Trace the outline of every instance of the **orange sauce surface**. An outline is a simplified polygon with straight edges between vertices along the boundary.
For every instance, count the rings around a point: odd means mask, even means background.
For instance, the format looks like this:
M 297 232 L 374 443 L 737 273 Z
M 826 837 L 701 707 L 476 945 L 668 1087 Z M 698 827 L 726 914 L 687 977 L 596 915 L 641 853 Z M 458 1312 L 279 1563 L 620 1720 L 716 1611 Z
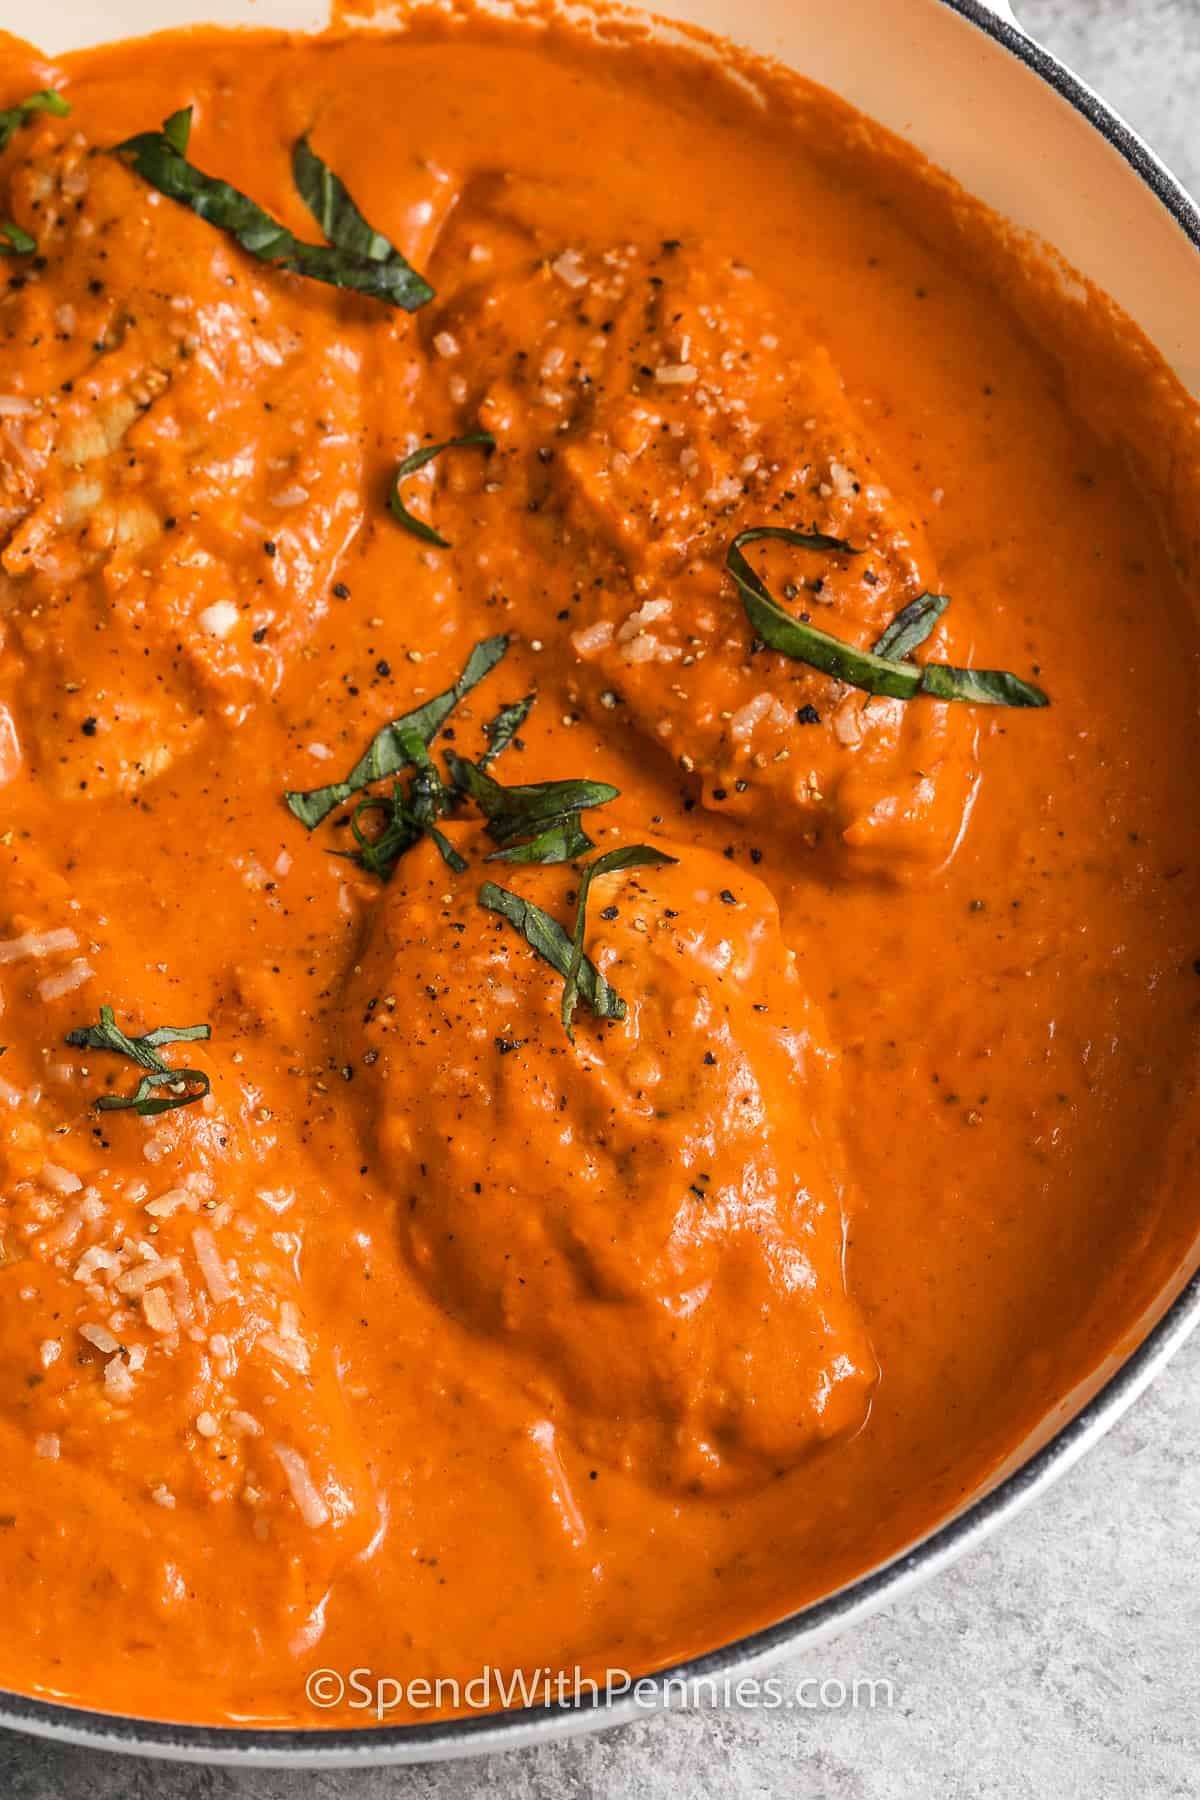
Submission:
M 999 226 L 827 95 L 761 70 L 765 104 L 693 52 L 551 28 L 418 18 L 398 36 L 170 36 L 48 63 L 9 39 L 0 62 L 4 105 L 50 84 L 73 110 L 23 124 L 0 161 L 0 210 L 38 245 L 0 270 L 0 951 L 0 1685 L 121 1711 L 215 1722 L 341 1723 L 363 1714 L 306 1704 L 312 1667 L 466 1679 L 487 1666 L 648 1670 L 784 1615 L 891 1555 L 956 1508 L 1130 1329 L 1192 1241 L 1200 842 L 1194 573 L 1180 532 L 1196 415 L 1128 325 L 1079 332 Z M 490 775 L 506 785 L 585 777 L 620 790 L 583 818 L 597 851 L 648 843 L 675 859 L 596 879 L 585 949 L 626 1015 L 560 1022 L 561 978 L 478 893 L 490 879 L 572 927 L 581 864 L 483 863 L 498 844 L 469 804 L 442 822 L 460 872 L 424 837 L 384 881 L 349 860 L 353 799 L 308 832 L 282 798 L 343 777 L 381 726 L 448 688 L 477 643 L 505 633 L 508 651 L 431 747 L 478 760 L 502 704 L 537 699 Z M 189 104 L 195 164 L 237 185 L 309 243 L 321 238 L 293 188 L 290 147 L 305 132 L 372 223 L 430 277 L 437 298 L 413 315 L 266 267 L 106 151 Z M 755 642 L 724 557 L 735 534 L 759 523 L 820 531 L 855 546 L 855 556 L 767 543 L 747 551 L 783 606 L 860 648 L 924 591 L 952 598 L 917 658 L 1011 671 L 1050 694 L 1044 711 L 873 697 Z M 212 1082 L 209 1096 L 154 1117 L 92 1105 L 138 1086 L 132 1061 L 64 1041 L 106 1006 L 129 1034 L 206 1022 L 212 1037 L 162 1052 Z M 393 471 L 417 447 L 484 430 L 496 444 L 447 452 L 404 483 L 404 501 L 448 546 L 407 533 L 386 506 Z M 1172 492 L 1145 473 L 1171 438 Z M 1086 395 L 1136 397 L 1116 422 Z

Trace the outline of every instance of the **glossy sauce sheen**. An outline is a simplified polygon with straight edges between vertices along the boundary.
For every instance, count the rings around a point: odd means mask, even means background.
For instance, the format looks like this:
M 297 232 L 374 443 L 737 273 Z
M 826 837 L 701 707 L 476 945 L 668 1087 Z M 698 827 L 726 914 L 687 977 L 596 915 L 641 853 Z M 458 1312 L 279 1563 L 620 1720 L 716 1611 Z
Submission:
M 116 1710 L 200 1720 L 335 1723 L 303 1698 L 311 1667 L 466 1679 L 486 1666 L 646 1670 L 778 1617 L 882 1559 L 953 1510 L 1126 1334 L 1190 1242 L 1197 936 L 1196 687 L 1190 572 L 1114 433 L 1096 436 L 1067 399 L 1116 378 L 1081 333 L 1067 377 L 964 244 L 937 180 L 820 94 L 770 77 L 765 108 L 692 53 L 465 20 L 378 40 L 170 37 L 47 64 L 10 43 L 2 63 L 6 104 L 51 81 L 74 111 L 21 129 L 0 164 L 4 207 L 42 252 L 0 295 L 0 939 L 0 1345 L 0 1683 Z M 381 724 L 449 685 L 477 641 L 501 631 L 509 654 L 452 717 L 453 749 L 474 756 L 500 703 L 539 696 L 496 778 L 611 780 L 621 797 L 585 820 L 599 848 L 648 841 L 678 859 L 595 883 L 587 950 L 628 1004 L 624 1022 L 558 1021 L 561 982 L 476 895 L 491 877 L 570 924 L 577 871 L 481 863 L 494 847 L 468 809 L 446 829 L 471 868 L 454 876 L 427 841 L 383 885 L 345 859 L 348 807 L 308 834 L 281 797 L 343 775 Z M 193 104 L 191 156 L 315 239 L 290 181 L 289 148 L 302 131 L 438 291 L 415 317 L 268 270 L 94 146 L 107 146 Z M 875 700 L 757 647 L 722 561 L 734 533 L 758 522 L 815 527 L 858 546 L 854 560 L 771 545 L 752 552 L 778 597 L 860 646 L 924 589 L 953 597 L 923 656 L 1013 671 L 1050 692 L 1044 712 Z M 62 1043 L 107 1002 L 130 1032 L 208 1021 L 212 1040 L 165 1052 L 211 1075 L 211 1099 L 152 1120 L 89 1106 L 137 1084 L 131 1063 Z M 452 548 L 408 536 L 385 509 L 390 473 L 415 446 L 486 428 L 497 450 L 447 452 L 404 488 Z

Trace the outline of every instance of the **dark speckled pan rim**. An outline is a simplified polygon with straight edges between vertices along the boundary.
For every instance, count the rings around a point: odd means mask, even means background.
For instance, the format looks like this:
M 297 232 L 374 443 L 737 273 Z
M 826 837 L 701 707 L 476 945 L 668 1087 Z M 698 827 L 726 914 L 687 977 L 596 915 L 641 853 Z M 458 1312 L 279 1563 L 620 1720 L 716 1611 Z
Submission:
M 526 1708 L 423 1725 L 366 1727 L 351 1730 L 220 1728 L 152 1721 L 72 1707 L 0 1691 L 0 1727 L 98 1750 L 178 1761 L 255 1767 L 350 1768 L 464 1758 L 549 1742 L 651 1716 L 655 1708 L 627 1698 L 560 1708 Z M 738 1678 L 830 1636 L 900 1596 L 977 1545 L 1078 1461 L 1142 1393 L 1200 1322 L 1200 1278 L 1198 1271 L 1101 1390 L 1039 1450 L 990 1492 L 888 1564 L 771 1626 L 646 1678 L 669 1706 L 683 1684 Z M 1012 54 L 1073 108 L 1118 152 L 1200 251 L 1200 208 L 1133 130 L 1071 71 L 980 0 L 937 0 Z

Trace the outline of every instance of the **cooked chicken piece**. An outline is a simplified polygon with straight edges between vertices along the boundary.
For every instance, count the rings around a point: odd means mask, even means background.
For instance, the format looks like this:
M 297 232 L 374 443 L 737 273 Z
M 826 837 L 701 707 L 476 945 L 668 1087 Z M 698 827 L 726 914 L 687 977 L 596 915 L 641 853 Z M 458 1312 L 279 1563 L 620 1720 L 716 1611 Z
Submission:
M 562 981 L 509 924 L 476 903 L 477 882 L 462 880 L 448 893 L 445 868 L 430 844 L 412 852 L 382 899 L 346 999 L 346 1059 L 363 1068 L 368 1133 L 398 1202 L 398 1225 L 408 1256 L 435 1298 L 473 1329 L 521 1351 L 560 1423 L 590 1451 L 629 1466 L 649 1482 L 713 1488 L 765 1481 L 863 1422 L 877 1370 L 862 1322 L 845 1293 L 837 1074 L 818 1013 L 780 936 L 777 909 L 765 887 L 719 858 L 689 847 L 679 864 L 597 878 L 592 891 L 587 952 L 627 1005 L 625 1020 L 602 1023 L 581 1007 L 571 1045 L 558 1018 Z M 569 924 L 567 892 L 578 878 L 562 867 L 514 871 L 512 888 Z
M 0 296 L 0 704 L 7 706 L 23 756 L 38 776 L 71 787 L 130 789 L 164 769 L 215 715 L 234 725 L 263 693 L 270 693 L 324 611 L 334 571 L 360 516 L 362 501 L 362 380 L 358 352 L 337 329 L 336 303 L 325 317 L 218 232 L 58 125 L 21 132 L 6 155 L 6 210 L 38 241 L 38 256 L 14 267 Z M 33 704 L 23 690 L 35 664 L 42 687 L 52 680 L 55 705 Z
M 821 533 L 851 544 L 853 556 L 774 545 L 753 549 L 783 606 L 854 646 L 870 648 L 901 609 L 938 582 L 915 503 L 897 497 L 874 464 L 867 431 L 825 350 L 780 312 L 765 282 L 713 251 L 677 245 L 566 252 L 539 261 L 512 224 L 482 205 L 457 219 L 445 242 L 440 280 L 451 298 L 423 327 L 433 348 L 427 413 L 448 432 L 479 424 L 497 438 L 495 456 L 447 464 L 438 510 L 452 539 L 484 547 L 477 561 L 464 555 L 464 579 L 505 598 L 521 627 L 545 642 L 573 699 L 643 733 L 699 781 L 705 802 L 753 823 L 831 846 L 839 866 L 898 875 L 939 866 L 955 847 L 974 793 L 976 720 L 971 709 L 930 700 L 875 700 L 757 642 L 724 561 L 737 533 L 760 524 Z M 951 609 L 920 654 L 963 661 L 962 609 Z M 517 547 L 505 554 L 513 516 L 525 519 Z M 493 512 L 509 530 L 489 532 Z M 458 531 L 455 509 L 471 513 Z

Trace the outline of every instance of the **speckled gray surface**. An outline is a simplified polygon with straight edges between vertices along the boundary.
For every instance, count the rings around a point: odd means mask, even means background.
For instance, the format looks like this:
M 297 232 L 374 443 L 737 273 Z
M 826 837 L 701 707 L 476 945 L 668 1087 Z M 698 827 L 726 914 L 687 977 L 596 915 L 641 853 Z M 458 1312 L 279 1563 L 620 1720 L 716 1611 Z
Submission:
M 797 1800 L 1049 1800 L 1193 1800 L 1200 1792 L 1200 1436 L 1195 1418 L 1200 1372 L 1199 1336 L 1111 1436 L 1030 1512 L 916 1596 L 783 1670 L 852 1685 L 856 1677 L 892 1683 L 893 1705 L 818 1711 L 678 1713 L 562 1746 L 462 1764 L 358 1774 L 240 1774 L 101 1757 L 0 1733 L 1 1800 L 150 1800 L 447 1800 L 496 1792 L 505 1800 L 545 1800 L 563 1795 L 669 1800 L 715 1795 L 741 1800 L 784 1794 Z M 1115 104 L 1195 191 L 1200 191 L 1200 132 L 1195 109 L 1200 70 L 1200 0 L 1016 0 L 1022 21 Z

